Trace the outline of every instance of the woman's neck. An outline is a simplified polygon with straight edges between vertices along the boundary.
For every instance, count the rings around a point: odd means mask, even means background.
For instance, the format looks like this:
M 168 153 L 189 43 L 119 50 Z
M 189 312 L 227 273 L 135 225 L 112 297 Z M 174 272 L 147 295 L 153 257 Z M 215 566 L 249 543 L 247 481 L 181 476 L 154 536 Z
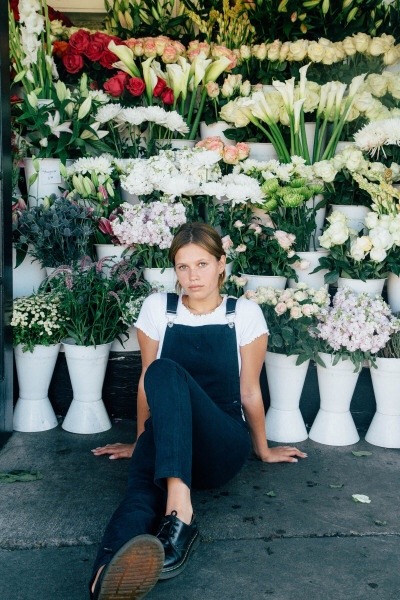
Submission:
M 184 305 L 188 310 L 194 314 L 199 315 L 207 314 L 211 313 L 219 307 L 222 303 L 223 299 L 219 293 L 217 295 L 212 297 L 201 301 L 199 300 L 194 300 L 187 295 L 182 295 L 182 301 Z

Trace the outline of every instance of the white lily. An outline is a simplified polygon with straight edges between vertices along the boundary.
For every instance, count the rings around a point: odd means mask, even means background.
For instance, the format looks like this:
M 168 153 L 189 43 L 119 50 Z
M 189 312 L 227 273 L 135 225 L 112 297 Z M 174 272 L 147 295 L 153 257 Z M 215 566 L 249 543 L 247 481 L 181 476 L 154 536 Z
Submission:
M 223 56 L 214 61 L 206 68 L 203 80 L 204 85 L 212 81 L 216 81 L 221 74 L 227 69 L 231 62 L 229 58 Z
M 140 73 L 138 68 L 135 63 L 133 51 L 124 44 L 118 45 L 113 41 L 111 41 L 108 46 L 108 49 L 119 58 L 121 62 L 115 63 L 113 65 L 114 67 L 119 68 L 131 75 L 133 77 L 140 77 Z M 123 64 L 125 68 L 122 68 L 121 63 Z
M 273 86 L 278 90 L 282 97 L 284 105 L 289 115 L 293 114 L 294 94 L 295 82 L 295 78 L 293 77 L 285 82 L 277 81 L 273 81 Z
M 155 72 L 152 68 L 152 62 L 154 61 L 154 57 L 151 57 L 142 63 L 143 77 L 146 87 L 146 93 L 149 104 L 151 104 L 153 95 L 153 91 L 157 83 L 157 76 Z
M 48 118 L 45 124 L 49 126 L 52 134 L 59 138 L 62 132 L 68 133 L 72 133 L 70 126 L 72 121 L 68 121 L 60 124 L 60 113 L 56 109 L 54 116 L 49 113 Z
M 205 73 L 212 61 L 212 59 L 206 59 L 202 54 L 198 54 L 194 59 L 191 65 L 190 70 L 191 75 L 193 76 L 191 82 L 194 89 L 197 89 L 201 81 L 204 79 Z

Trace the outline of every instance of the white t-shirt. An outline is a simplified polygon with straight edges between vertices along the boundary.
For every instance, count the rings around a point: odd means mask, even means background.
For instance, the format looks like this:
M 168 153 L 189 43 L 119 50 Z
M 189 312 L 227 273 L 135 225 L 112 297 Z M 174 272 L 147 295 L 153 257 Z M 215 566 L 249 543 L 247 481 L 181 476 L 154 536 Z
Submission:
M 241 365 L 239 348 L 250 343 L 262 335 L 268 333 L 268 328 L 263 314 L 259 306 L 254 302 L 241 296 L 237 301 L 234 320 L 237 340 L 239 371 Z M 161 355 L 162 346 L 169 318 L 166 314 L 167 296 L 165 292 L 150 294 L 143 303 L 137 322 L 134 324 L 149 337 L 159 342 L 157 358 Z M 227 324 L 228 320 L 226 316 L 226 303 L 227 297 L 225 296 L 220 306 L 210 313 L 203 315 L 193 315 L 185 306 L 180 295 L 178 303 L 176 318 L 172 321 L 177 324 L 193 327 L 205 325 L 214 325 Z

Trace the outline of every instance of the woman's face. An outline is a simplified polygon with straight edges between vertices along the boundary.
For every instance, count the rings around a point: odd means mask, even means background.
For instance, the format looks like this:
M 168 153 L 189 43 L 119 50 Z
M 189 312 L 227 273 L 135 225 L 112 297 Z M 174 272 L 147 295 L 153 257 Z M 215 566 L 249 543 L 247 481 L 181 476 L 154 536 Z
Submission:
M 175 257 L 175 269 L 178 281 L 188 296 L 198 299 L 205 299 L 216 293 L 219 294 L 218 277 L 224 271 L 226 259 L 224 255 L 219 260 L 202 247 L 191 242 L 179 249 Z

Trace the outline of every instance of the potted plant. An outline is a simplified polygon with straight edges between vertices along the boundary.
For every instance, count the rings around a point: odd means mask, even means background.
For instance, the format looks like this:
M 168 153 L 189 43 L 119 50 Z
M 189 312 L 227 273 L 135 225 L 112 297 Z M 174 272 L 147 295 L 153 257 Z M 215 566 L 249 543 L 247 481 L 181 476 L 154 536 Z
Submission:
M 40 263 L 42 267 L 51 269 L 63 265 L 70 265 L 91 253 L 92 236 L 96 227 L 91 217 L 91 210 L 65 198 L 56 198 L 52 197 L 46 199 L 41 205 L 33 207 L 21 212 L 18 219 L 17 228 L 18 236 L 15 242 L 16 249 L 26 252 L 29 246 L 29 254 Z
M 17 298 L 13 303 L 13 311 L 11 323 L 15 358 L 19 388 L 19 396 L 14 410 L 13 421 L 13 428 L 17 431 L 31 432 L 36 431 L 43 431 L 56 427 L 58 422 L 48 396 L 48 391 L 59 351 L 61 339 L 65 336 L 65 315 L 60 305 L 60 299 L 56 294 L 42 291 L 30 296 Z
M 347 286 L 359 291 L 368 290 L 372 293 L 381 294 L 388 270 L 387 254 L 394 244 L 394 240 L 389 231 L 387 219 L 374 212 L 370 212 L 365 219 L 365 232 L 358 232 L 348 226 L 347 217 L 341 212 L 336 210 L 327 219 L 328 224 L 319 239 L 322 247 L 331 250 L 328 255 L 320 259 L 320 267 L 317 267 L 316 271 L 324 268 L 328 271 L 325 275 L 325 283 L 329 284 L 337 282 L 339 286 Z
M 350 402 L 362 367 L 368 360 L 373 368 L 376 366 L 376 355 L 387 343 L 393 331 L 395 319 L 388 306 L 379 295 L 373 297 L 366 293 L 358 294 L 347 288 L 340 288 L 334 297 L 332 306 L 325 312 L 318 315 L 318 323 L 312 330 L 315 340 L 318 382 L 321 402 L 319 411 L 308 436 L 315 441 L 330 445 L 349 445 L 357 442 L 359 437 L 350 413 Z
M 141 286 L 140 272 L 125 261 L 118 263 L 111 268 L 107 278 L 102 273 L 104 260 L 96 262 L 83 261 L 72 266 L 61 266 L 53 272 L 48 281 L 50 287 L 60 297 L 60 308 L 66 316 L 65 326 L 66 334 L 63 340 L 66 359 L 73 390 L 73 399 L 62 426 L 65 430 L 76 433 L 93 433 L 107 430 L 112 426 L 103 402 L 101 393 L 111 345 L 116 338 L 122 341 L 121 336 L 126 335 L 130 325 L 123 319 L 123 307 L 135 293 L 131 291 Z
M 400 386 L 400 318 L 392 324 L 392 331 L 389 339 L 386 344 L 378 353 L 376 357 L 376 369 L 371 369 L 371 375 L 376 404 L 376 410 L 365 437 L 366 441 L 372 444 L 388 448 L 400 448 L 400 404 L 398 391 Z
M 271 403 L 266 416 L 267 437 L 273 441 L 294 443 L 306 439 L 308 436 L 299 407 L 300 399 L 310 359 L 315 357 L 315 343 L 309 332 L 311 327 L 317 324 L 319 314 L 325 310 L 331 300 L 326 289 L 315 290 L 300 282 L 295 288 L 285 290 L 259 287 L 256 291 L 246 291 L 245 296 L 261 306 L 269 328 L 268 348 L 265 361 Z

